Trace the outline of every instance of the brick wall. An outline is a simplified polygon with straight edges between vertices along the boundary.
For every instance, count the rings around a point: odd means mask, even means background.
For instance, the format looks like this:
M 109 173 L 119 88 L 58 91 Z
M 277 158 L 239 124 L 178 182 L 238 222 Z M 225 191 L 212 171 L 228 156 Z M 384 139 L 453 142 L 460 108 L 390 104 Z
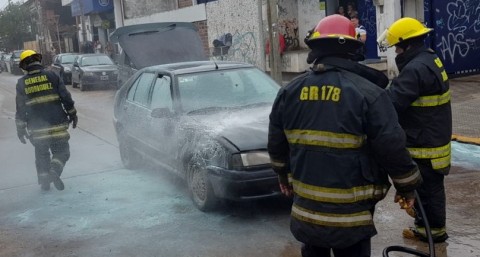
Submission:
M 194 23 L 198 29 L 200 37 L 203 43 L 204 50 L 208 57 L 210 55 L 209 52 L 209 47 L 208 30 L 207 21 L 196 21 L 198 22 L 194 22 Z M 180 1 L 182 0 L 178 0 Z
M 192 0 L 178 0 L 178 8 L 182 8 L 192 6 Z

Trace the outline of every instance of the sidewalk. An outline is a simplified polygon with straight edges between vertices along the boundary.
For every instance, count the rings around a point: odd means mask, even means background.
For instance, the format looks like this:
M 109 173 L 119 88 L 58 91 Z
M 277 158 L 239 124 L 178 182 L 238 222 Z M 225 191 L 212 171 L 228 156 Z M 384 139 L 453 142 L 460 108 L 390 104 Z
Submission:
M 451 99 L 452 107 L 453 131 L 452 139 L 460 142 L 480 145 L 480 75 L 474 75 L 461 78 L 457 78 L 450 80 L 450 88 L 452 95 L 452 101 Z

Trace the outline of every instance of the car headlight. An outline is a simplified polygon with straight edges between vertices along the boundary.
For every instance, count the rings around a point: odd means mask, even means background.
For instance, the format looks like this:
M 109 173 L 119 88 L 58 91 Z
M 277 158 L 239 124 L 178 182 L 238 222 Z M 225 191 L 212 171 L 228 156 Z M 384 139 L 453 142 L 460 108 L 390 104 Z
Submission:
M 270 166 L 271 163 L 269 155 L 267 151 L 254 151 L 250 152 L 246 152 L 232 155 L 232 168 L 236 170 L 252 169 L 259 168 L 267 166 Z
M 69 67 L 64 67 L 64 72 L 71 72 L 71 68 Z
M 84 76 L 93 76 L 96 75 L 92 72 L 84 72 Z

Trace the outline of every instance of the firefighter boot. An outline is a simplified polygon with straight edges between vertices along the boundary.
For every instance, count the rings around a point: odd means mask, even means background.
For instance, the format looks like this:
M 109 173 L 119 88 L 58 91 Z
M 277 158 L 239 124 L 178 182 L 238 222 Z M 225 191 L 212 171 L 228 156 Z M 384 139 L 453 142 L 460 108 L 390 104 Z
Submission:
M 41 186 L 41 188 L 43 191 L 47 191 L 50 190 L 50 185 L 51 181 L 49 173 L 39 173 L 38 176 L 38 182 Z
M 50 176 L 54 185 L 57 190 L 64 190 L 64 184 L 62 180 L 61 181 L 60 176 L 63 170 L 63 165 L 59 162 L 52 159 L 50 167 Z
M 404 238 L 415 240 L 419 240 L 424 242 L 428 242 L 428 238 L 425 234 L 424 229 L 419 229 L 411 227 L 410 228 L 404 229 L 402 234 Z M 443 231 L 438 231 L 437 229 L 433 229 L 432 234 L 432 238 L 434 243 L 440 243 L 445 241 L 449 237 L 447 233 Z

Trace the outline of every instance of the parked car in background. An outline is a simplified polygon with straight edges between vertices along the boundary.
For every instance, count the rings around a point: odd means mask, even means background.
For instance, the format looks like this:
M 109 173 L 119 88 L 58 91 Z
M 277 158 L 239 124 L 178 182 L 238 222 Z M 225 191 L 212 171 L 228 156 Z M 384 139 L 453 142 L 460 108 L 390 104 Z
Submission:
M 137 168 L 147 160 L 165 170 L 172 171 L 186 180 L 193 202 L 198 209 L 205 211 L 213 209 L 220 198 L 234 200 L 247 200 L 277 196 L 279 192 L 277 176 L 272 169 L 267 149 L 269 113 L 280 86 L 262 71 L 251 65 L 242 63 L 201 61 L 166 64 L 144 68 L 131 77 L 117 92 L 114 105 L 114 123 L 119 145 L 120 155 L 125 168 Z
M 118 69 L 117 65 L 114 64 L 110 57 L 105 54 L 83 54 L 77 56 L 74 61 L 72 69 L 72 87 L 80 87 L 80 90 L 83 91 L 89 88 L 94 87 L 100 87 L 104 88 L 109 87 L 116 87 L 117 83 Z
M 1 52 L 0 55 L 0 71 L 7 71 L 6 63 L 5 62 L 5 58 L 7 54 L 8 53 Z
M 118 88 L 138 70 L 148 66 L 178 62 L 209 60 L 203 48 L 203 44 L 198 33 L 196 26 L 189 22 L 164 22 L 162 23 L 156 23 L 140 24 L 121 27 L 115 30 L 110 36 L 111 43 L 120 43 L 122 51 L 117 60 L 120 73 L 118 77 Z
M 71 84 L 71 78 L 72 73 L 71 73 L 73 65 L 75 59 L 78 54 L 74 53 L 64 53 L 56 55 L 53 58 L 53 62 L 50 68 L 62 77 L 65 84 Z
M 16 50 L 14 51 L 13 51 L 8 61 L 7 62 L 7 68 L 10 73 L 16 75 L 22 75 L 24 74 L 22 69 L 19 67 L 20 59 L 20 54 L 24 51 L 22 50 Z

